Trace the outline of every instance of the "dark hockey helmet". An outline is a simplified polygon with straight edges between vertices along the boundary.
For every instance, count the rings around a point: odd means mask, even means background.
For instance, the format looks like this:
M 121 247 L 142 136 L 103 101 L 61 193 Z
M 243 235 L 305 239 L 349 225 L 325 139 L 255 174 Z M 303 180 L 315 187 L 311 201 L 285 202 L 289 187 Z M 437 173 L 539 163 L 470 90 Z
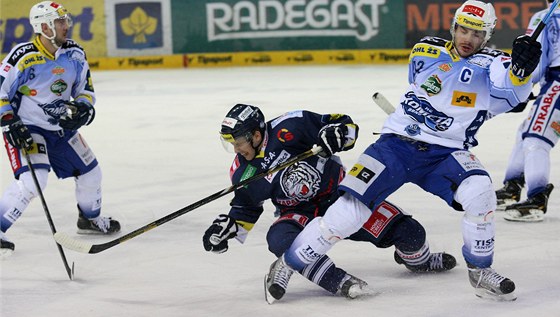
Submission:
M 221 125 L 220 135 L 223 140 L 229 143 L 234 143 L 234 140 L 244 136 L 249 143 L 252 139 L 252 136 L 255 131 L 259 131 L 264 134 L 265 126 L 265 117 L 259 108 L 255 106 L 243 104 L 236 104 L 226 115 Z

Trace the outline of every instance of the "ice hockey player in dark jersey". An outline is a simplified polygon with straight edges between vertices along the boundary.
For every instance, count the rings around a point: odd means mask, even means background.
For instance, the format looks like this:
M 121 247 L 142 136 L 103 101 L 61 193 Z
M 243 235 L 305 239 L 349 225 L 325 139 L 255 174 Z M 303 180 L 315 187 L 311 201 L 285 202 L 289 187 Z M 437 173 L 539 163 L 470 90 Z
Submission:
M 339 157 L 332 154 L 353 148 L 358 136 L 358 127 L 347 114 L 319 114 L 303 110 L 289 112 L 266 123 L 259 107 L 237 103 L 227 114 L 221 125 L 221 137 L 225 145 L 231 147 L 236 155 L 230 170 L 231 183 L 236 184 L 256 174 L 260 173 L 312 148 L 315 143 L 323 147 L 323 153 L 306 159 L 272 175 L 253 182 L 235 192 L 229 213 L 219 215 L 203 236 L 203 245 L 208 252 L 221 253 L 228 251 L 228 240 L 234 238 L 243 243 L 264 210 L 263 201 L 270 199 L 279 217 L 269 229 L 267 236 L 268 249 L 279 258 L 306 225 L 317 216 L 322 216 L 326 210 L 339 196 L 338 185 L 345 175 L 345 170 Z M 388 202 L 383 202 L 359 231 L 348 238 L 352 240 L 370 242 L 380 248 L 395 246 L 394 260 L 415 272 L 439 272 L 451 269 L 456 265 L 455 257 L 445 253 L 431 253 L 421 224 L 405 213 L 398 207 Z M 314 263 L 299 271 L 301 275 L 330 292 L 350 298 L 355 298 L 372 292 L 367 283 L 336 266 L 328 256 L 323 255 Z M 273 287 L 266 295 L 269 304 L 283 297 L 285 288 Z M 282 276 L 276 275 L 276 283 L 281 283 Z

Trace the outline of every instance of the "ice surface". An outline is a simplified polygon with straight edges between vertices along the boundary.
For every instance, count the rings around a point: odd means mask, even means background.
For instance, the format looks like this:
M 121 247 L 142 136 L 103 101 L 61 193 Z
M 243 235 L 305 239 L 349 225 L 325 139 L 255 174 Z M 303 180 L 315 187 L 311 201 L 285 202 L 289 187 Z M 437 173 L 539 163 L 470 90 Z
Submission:
M 217 215 L 228 211 L 229 195 L 208 204 L 122 244 L 98 254 L 83 254 L 66 250 L 66 256 L 76 265 L 76 279 L 70 282 L 67 278 L 39 200 L 35 200 L 7 234 L 17 247 L 12 256 L 1 261 L 0 313 L 1 317 L 102 316 L 283 316 L 558 316 L 560 309 L 560 198 L 560 194 L 553 192 L 549 204 L 549 211 L 543 223 L 523 224 L 507 222 L 497 215 L 495 269 L 517 283 L 518 301 L 507 303 L 485 301 L 474 296 L 460 251 L 462 240 L 460 225 L 462 215 L 450 209 L 444 202 L 412 185 L 406 185 L 389 198 L 415 216 L 426 228 L 432 250 L 452 253 L 459 261 L 459 266 L 448 273 L 436 275 L 415 275 L 392 260 L 393 249 L 377 249 L 370 244 L 343 241 L 329 253 L 338 265 L 365 280 L 381 294 L 354 301 L 331 295 L 299 276 L 293 275 L 287 295 L 271 306 L 264 301 L 263 277 L 274 257 L 267 249 L 265 235 L 274 218 L 272 206 L 267 202 L 266 211 L 243 245 L 233 241 L 227 253 L 219 255 L 204 252 L 201 235 Z M 323 113 L 349 113 L 360 126 L 360 138 L 355 149 L 340 156 L 350 166 L 366 146 L 377 138 L 371 133 L 379 130 L 386 115 L 371 102 L 371 95 L 378 90 L 395 104 L 406 87 L 406 70 L 404 66 L 345 66 L 194 69 L 108 72 L 95 71 L 93 77 L 98 100 L 96 120 L 81 132 L 98 157 L 104 174 L 104 213 L 121 221 L 125 234 L 229 186 L 228 170 L 233 156 L 222 149 L 217 133 L 223 116 L 236 103 L 251 103 L 261 107 L 268 119 L 290 110 L 305 109 Z M 500 187 L 516 128 L 526 115 L 512 114 L 498 117 L 485 124 L 478 135 L 481 145 L 473 150 L 494 178 L 495 188 Z M 94 243 L 101 243 L 114 238 L 75 235 L 77 217 L 72 180 L 59 180 L 51 173 L 45 196 L 57 229 Z M 0 190 L 4 190 L 12 179 L 6 154 L 0 154 Z M 550 181 L 558 182 L 560 170 L 553 164 Z M 551 162 L 558 162 L 560 153 L 554 148 Z

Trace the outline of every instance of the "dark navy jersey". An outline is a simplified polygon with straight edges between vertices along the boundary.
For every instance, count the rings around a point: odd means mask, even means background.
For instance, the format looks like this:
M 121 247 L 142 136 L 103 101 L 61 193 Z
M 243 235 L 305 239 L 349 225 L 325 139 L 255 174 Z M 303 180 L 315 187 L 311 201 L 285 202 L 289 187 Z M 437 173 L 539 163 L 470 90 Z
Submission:
M 323 215 L 326 210 L 338 197 L 337 188 L 344 175 L 344 168 L 340 160 L 336 155 L 326 159 L 317 154 L 276 173 L 250 183 L 246 186 L 236 191 L 230 204 L 232 207 L 229 214 L 249 231 L 263 212 L 263 201 L 270 199 L 280 214 L 296 213 L 312 218 L 319 215 Z M 348 115 L 330 114 L 323 115 L 307 111 L 293 111 L 267 122 L 261 150 L 253 160 L 247 161 L 242 155 L 236 155 L 230 171 L 230 175 L 233 185 L 286 161 L 291 158 L 312 148 L 317 143 L 319 130 L 324 126 L 335 123 L 352 124 L 352 120 Z

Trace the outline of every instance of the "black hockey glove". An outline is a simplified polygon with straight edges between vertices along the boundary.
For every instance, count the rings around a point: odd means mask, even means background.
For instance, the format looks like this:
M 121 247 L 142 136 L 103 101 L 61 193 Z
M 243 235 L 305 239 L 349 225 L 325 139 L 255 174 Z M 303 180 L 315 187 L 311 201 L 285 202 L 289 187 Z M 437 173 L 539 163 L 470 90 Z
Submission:
M 228 215 L 220 214 L 213 222 L 213 223 L 206 231 L 203 237 L 203 244 L 206 251 L 210 251 L 218 254 L 226 252 L 228 249 L 228 240 L 234 238 L 237 234 L 238 226 L 234 219 Z
M 513 43 L 512 52 L 512 71 L 514 75 L 521 78 L 529 76 L 536 68 L 539 62 L 542 53 L 541 44 L 537 41 L 526 35 L 523 35 L 516 38 Z
M 0 120 L 0 124 L 3 134 L 7 140 L 10 145 L 18 149 L 23 149 L 27 150 L 30 149 L 33 143 L 33 140 L 29 131 L 27 127 L 23 123 L 18 115 L 10 112 L 2 116 Z
M 344 124 L 332 124 L 325 126 L 319 131 L 318 138 L 318 145 L 323 148 L 322 154 L 327 157 L 331 156 L 335 153 L 342 151 L 344 147 L 346 139 L 346 135 L 348 132 L 348 127 Z
M 89 125 L 93 120 L 95 116 L 95 110 L 93 106 L 88 103 L 84 102 L 78 102 L 68 101 L 66 103 L 71 113 L 70 115 L 63 117 L 59 120 L 59 126 L 64 129 L 72 130 L 76 130 L 85 125 Z
M 523 112 L 526 107 L 527 106 L 529 101 L 537 99 L 536 98 L 536 96 L 531 92 L 527 100 L 523 102 L 520 103 L 507 112 L 508 113 L 516 113 Z

